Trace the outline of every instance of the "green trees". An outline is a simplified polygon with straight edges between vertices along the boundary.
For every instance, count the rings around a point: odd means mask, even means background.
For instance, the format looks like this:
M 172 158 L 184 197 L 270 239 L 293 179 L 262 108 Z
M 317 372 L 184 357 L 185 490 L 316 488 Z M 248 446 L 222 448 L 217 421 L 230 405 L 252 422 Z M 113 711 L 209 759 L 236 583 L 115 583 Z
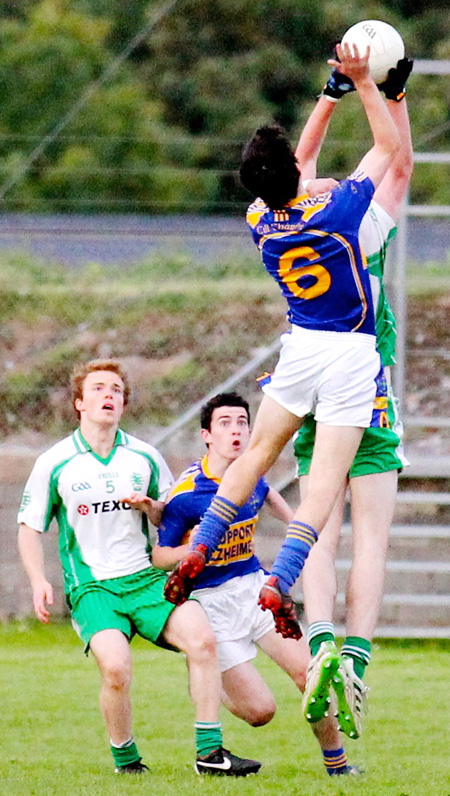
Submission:
M 34 211 L 234 212 L 247 200 L 236 178 L 241 144 L 259 123 L 274 119 L 284 124 L 294 138 L 327 74 L 326 60 L 344 30 L 360 18 L 380 17 L 400 28 L 410 54 L 419 58 L 450 58 L 450 12 L 445 1 L 435 3 L 370 0 L 302 0 L 179 0 L 123 63 L 115 61 L 163 2 L 138 0 L 25 0 L 0 5 L 0 90 L 3 102 L 0 123 L 0 186 L 10 184 L 3 201 L 6 208 Z M 411 76 L 410 104 L 416 148 L 450 148 L 450 77 Z M 335 118 L 321 164 L 324 171 L 345 175 L 368 140 L 357 97 L 348 97 Z M 441 169 L 436 179 L 422 166 L 413 180 L 413 192 L 448 202 L 449 178 Z
M 13 177 L 47 135 L 50 143 L 6 196 L 6 204 L 25 209 L 70 209 L 82 211 L 101 205 L 113 210 L 115 200 L 122 195 L 138 199 L 141 186 L 135 186 L 135 173 L 150 161 L 160 163 L 160 129 L 161 112 L 157 102 L 150 98 L 129 64 L 125 64 L 102 85 L 102 77 L 113 56 L 105 43 L 113 25 L 110 20 L 90 17 L 80 13 L 66 0 L 45 0 L 29 5 L 26 19 L 7 20 L 0 28 L 0 93 L 3 99 L 0 123 L 0 170 L 3 180 Z M 78 104 L 79 110 L 53 141 L 52 132 Z M 151 196 L 151 178 L 146 189 Z

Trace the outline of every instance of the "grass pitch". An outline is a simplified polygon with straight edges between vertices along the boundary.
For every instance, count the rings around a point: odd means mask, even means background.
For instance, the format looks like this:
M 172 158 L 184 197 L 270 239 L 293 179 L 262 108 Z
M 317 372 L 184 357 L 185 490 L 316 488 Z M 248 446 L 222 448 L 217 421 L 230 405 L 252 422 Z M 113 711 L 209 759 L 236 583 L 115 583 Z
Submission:
M 3 719 L 0 765 L 0 795 L 7 796 L 114 796 L 118 794 L 159 794 L 163 796 L 189 796 L 200 791 L 205 796 L 230 795 L 323 796 L 450 796 L 450 769 L 448 760 L 449 718 L 448 696 L 449 642 L 388 642 L 374 645 L 372 663 L 367 673 L 370 708 L 361 740 L 346 742 L 349 759 L 367 771 L 362 778 L 329 778 L 325 773 L 317 745 L 300 711 L 300 699 L 292 682 L 263 655 L 256 662 L 277 697 L 278 713 L 268 726 L 254 729 L 223 711 L 224 743 L 236 753 L 263 760 L 261 774 L 242 780 L 196 777 L 192 767 L 195 752 L 192 709 L 186 690 L 186 667 L 182 656 L 163 651 L 137 638 L 133 643 L 134 677 L 133 694 L 135 735 L 144 761 L 151 767 L 149 774 L 139 778 L 115 777 L 105 731 L 98 707 L 99 678 L 94 661 L 83 656 L 82 647 L 69 624 L 56 624 L 46 627 L 31 623 L 0 625 L 0 689 Z

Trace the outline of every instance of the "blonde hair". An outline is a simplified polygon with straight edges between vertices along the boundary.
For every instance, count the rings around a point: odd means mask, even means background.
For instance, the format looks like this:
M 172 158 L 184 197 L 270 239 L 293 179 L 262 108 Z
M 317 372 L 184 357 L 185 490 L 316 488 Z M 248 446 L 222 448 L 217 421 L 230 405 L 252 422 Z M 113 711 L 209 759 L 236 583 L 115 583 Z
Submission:
M 75 365 L 71 376 L 71 383 L 72 401 L 75 408 L 75 401 L 83 398 L 83 390 L 85 379 L 90 373 L 100 371 L 109 371 L 117 374 L 123 382 L 124 386 L 124 390 L 123 394 L 125 407 L 128 402 L 130 394 L 130 387 L 127 373 L 119 361 L 111 359 L 96 359 L 83 363 L 79 363 Z

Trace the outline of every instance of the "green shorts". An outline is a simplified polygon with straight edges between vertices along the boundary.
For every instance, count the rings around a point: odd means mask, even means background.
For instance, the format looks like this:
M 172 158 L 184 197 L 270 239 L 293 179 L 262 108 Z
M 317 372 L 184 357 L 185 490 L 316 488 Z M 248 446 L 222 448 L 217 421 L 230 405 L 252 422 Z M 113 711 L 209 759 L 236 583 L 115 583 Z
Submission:
M 148 568 L 137 573 L 108 580 L 90 582 L 79 586 L 72 592 L 68 601 L 71 611 L 73 627 L 87 646 L 95 633 L 108 629 L 119 629 L 130 640 L 136 634 L 160 646 L 167 646 L 161 636 L 169 616 L 176 606 L 165 599 L 163 591 L 168 574 L 154 568 Z
M 398 418 L 395 399 L 392 394 L 389 394 L 386 408 L 383 417 L 383 422 L 387 422 L 386 426 L 374 425 L 365 429 L 360 445 L 349 472 L 349 478 L 378 473 L 387 472 L 393 470 L 400 470 L 409 463 L 404 454 L 402 443 L 402 426 Z M 315 436 L 315 421 L 312 415 L 308 415 L 298 433 L 294 443 L 294 450 L 298 463 L 298 476 L 308 475 L 310 467 Z

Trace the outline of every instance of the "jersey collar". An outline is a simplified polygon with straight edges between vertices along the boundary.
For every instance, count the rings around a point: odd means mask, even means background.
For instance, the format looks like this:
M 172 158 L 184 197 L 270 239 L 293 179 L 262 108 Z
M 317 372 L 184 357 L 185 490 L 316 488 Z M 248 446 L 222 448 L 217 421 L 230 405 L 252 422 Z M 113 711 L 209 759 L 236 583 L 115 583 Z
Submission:
M 77 452 L 82 453 L 90 452 L 97 458 L 102 461 L 109 461 L 114 453 L 115 448 L 120 445 L 126 445 L 128 440 L 125 432 L 120 429 L 117 430 L 113 446 L 111 453 L 106 460 L 102 459 L 94 452 L 89 444 L 82 435 L 80 428 L 78 428 L 73 432 L 72 438 Z
M 291 200 L 287 203 L 286 207 L 291 208 L 295 207 L 298 203 L 306 200 L 312 198 L 307 193 L 306 191 L 302 191 L 298 196 Z
M 216 483 L 219 484 L 221 483 L 221 479 L 212 475 L 209 469 L 208 465 L 208 461 L 207 454 L 205 454 L 202 458 L 200 463 L 203 472 L 206 477 Z

